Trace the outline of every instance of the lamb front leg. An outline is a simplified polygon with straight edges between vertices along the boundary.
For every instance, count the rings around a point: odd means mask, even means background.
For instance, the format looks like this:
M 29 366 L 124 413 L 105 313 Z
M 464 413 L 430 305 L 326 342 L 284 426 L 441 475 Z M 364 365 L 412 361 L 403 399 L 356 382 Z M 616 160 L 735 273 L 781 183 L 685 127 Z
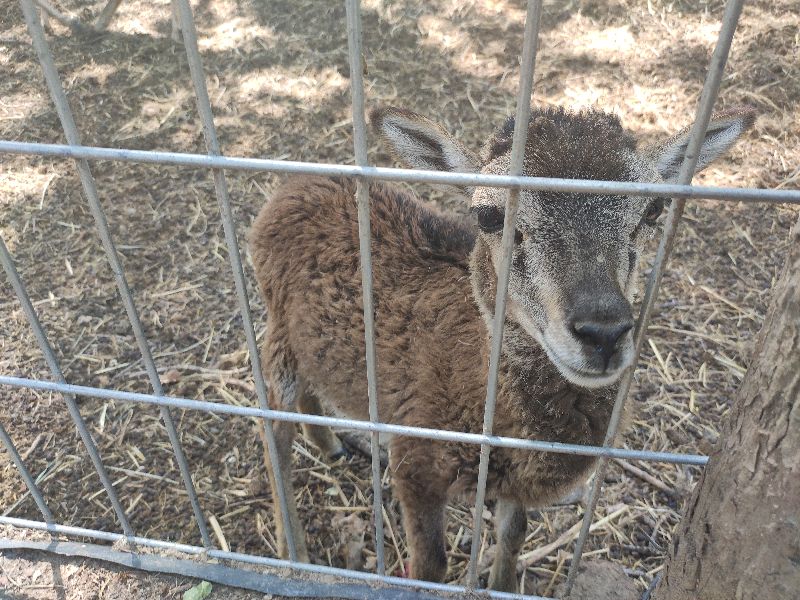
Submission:
M 518 589 L 517 564 L 520 551 L 525 538 L 527 523 L 527 517 L 524 506 L 515 501 L 506 499 L 498 499 L 496 511 L 496 522 L 497 550 L 491 570 L 488 584 L 490 589 L 501 591 L 516 593 Z
M 410 555 L 410 577 L 417 579 L 435 582 L 442 582 L 447 572 L 447 557 L 445 549 L 444 523 L 445 499 L 434 496 L 417 496 L 412 499 L 401 493 L 400 500 L 403 517 L 403 524 L 406 532 Z
M 408 438 L 395 438 L 392 442 L 390 452 L 390 466 L 393 473 L 393 488 L 401 506 L 403 522 L 410 554 L 410 576 L 415 579 L 437 582 L 443 581 L 447 571 L 447 557 L 445 549 L 445 513 L 447 484 L 446 475 L 437 469 L 428 452 L 435 444 L 420 446 L 419 441 Z

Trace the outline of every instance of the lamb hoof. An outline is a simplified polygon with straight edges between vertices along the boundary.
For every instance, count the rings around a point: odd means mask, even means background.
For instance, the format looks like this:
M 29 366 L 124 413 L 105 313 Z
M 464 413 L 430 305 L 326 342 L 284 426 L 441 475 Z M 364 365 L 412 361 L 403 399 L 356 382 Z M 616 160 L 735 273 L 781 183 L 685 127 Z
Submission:
M 336 462 L 343 457 L 345 460 L 349 460 L 354 456 L 346 447 L 342 446 L 341 448 L 334 452 L 330 454 L 328 458 L 332 462 Z

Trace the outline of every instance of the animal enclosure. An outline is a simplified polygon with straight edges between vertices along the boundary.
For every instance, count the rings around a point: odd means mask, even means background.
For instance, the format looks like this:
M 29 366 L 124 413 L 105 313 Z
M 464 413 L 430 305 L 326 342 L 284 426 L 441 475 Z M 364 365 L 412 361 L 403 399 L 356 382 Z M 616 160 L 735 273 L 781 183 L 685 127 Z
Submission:
M 357 74 L 361 71 L 346 66 L 343 7 L 335 15 L 339 33 L 330 33 L 323 22 L 311 19 L 306 27 L 321 31 L 313 77 L 301 75 L 308 65 L 298 65 L 294 78 L 272 71 L 275 62 L 298 60 L 300 40 L 263 41 L 264 33 L 243 34 L 254 50 L 243 62 L 268 73 L 269 94 L 260 96 L 257 78 L 243 80 L 235 99 L 229 98 L 231 82 L 222 82 L 225 60 L 236 59 L 236 47 L 224 35 L 231 21 L 218 17 L 218 74 L 205 76 L 190 51 L 188 67 L 200 89 L 200 112 L 208 135 L 212 130 L 209 107 L 213 104 L 203 99 L 205 77 L 214 81 L 211 94 L 226 156 L 253 156 L 253 145 L 274 161 L 216 159 L 198 155 L 206 152 L 195 121 L 190 116 L 194 91 L 188 82 L 187 63 L 181 63 L 179 48 L 163 41 L 109 38 L 109 48 L 134 49 L 148 67 L 129 76 L 96 61 L 91 45 L 67 38 L 57 40 L 59 61 L 67 59 L 72 50 L 81 60 L 69 64 L 74 81 L 89 81 L 86 90 L 78 86 L 70 99 L 86 146 L 162 150 L 165 124 L 173 147 L 195 155 L 66 149 L 24 144 L 32 139 L 48 143 L 60 141 L 55 132 L 60 129 L 45 94 L 38 98 L 44 112 L 40 124 L 34 118 L 20 130 L 9 130 L 4 139 L 19 139 L 22 143 L 2 142 L 13 175 L 22 189 L 6 213 L 2 232 L 69 383 L 86 383 L 91 388 L 72 391 L 82 396 L 80 408 L 99 441 L 99 455 L 121 500 L 114 516 L 99 480 L 77 443 L 67 456 L 51 456 L 72 435 L 71 423 L 40 411 L 26 411 L 26 404 L 53 405 L 46 412 L 60 410 L 61 398 L 35 390 L 54 377 L 41 369 L 41 355 L 32 351 L 34 342 L 9 285 L 3 306 L 14 313 L 8 322 L 8 346 L 3 349 L 3 392 L 13 401 L 0 409 L 3 423 L 20 449 L 31 472 L 38 475 L 56 522 L 84 528 L 63 531 L 113 540 L 122 531 L 120 520 L 129 520 L 131 532 L 163 546 L 155 539 L 183 544 L 180 549 L 198 553 L 202 544 L 217 547 L 208 554 L 217 557 L 236 557 L 269 564 L 257 555 L 273 554 L 276 546 L 270 525 L 270 512 L 278 509 L 256 484 L 263 479 L 258 455 L 244 447 L 258 445 L 248 420 L 234 417 L 262 417 L 269 414 L 252 408 L 254 399 L 263 393 L 256 373 L 251 380 L 247 351 L 252 351 L 256 339 L 249 340 L 249 348 L 239 342 L 243 332 L 253 334 L 247 317 L 243 321 L 234 307 L 235 293 L 221 281 L 229 279 L 229 259 L 239 270 L 233 249 L 247 219 L 262 203 L 266 183 L 253 173 L 288 169 L 428 181 L 455 181 L 457 178 L 335 165 L 291 165 L 280 160 L 304 160 L 310 163 L 351 161 L 353 148 L 346 132 L 349 126 L 349 85 L 360 96 Z M 635 394 L 643 403 L 651 402 L 652 421 L 645 421 L 626 444 L 635 450 L 618 454 L 619 459 L 661 458 L 702 465 L 702 457 L 693 456 L 698 443 L 713 441 L 713 429 L 705 423 L 687 425 L 700 413 L 725 411 L 719 401 L 732 390 L 742 363 L 736 360 L 756 327 L 759 313 L 780 256 L 780 236 L 791 219 L 773 208 L 719 206 L 719 211 L 744 211 L 732 214 L 735 236 L 756 258 L 747 262 L 747 272 L 732 275 L 733 284 L 725 289 L 744 290 L 734 299 L 687 273 L 693 292 L 689 296 L 704 295 L 700 316 L 676 302 L 672 309 L 681 310 L 682 318 L 655 324 L 673 338 L 659 338 L 645 347 L 647 366 Z M 519 74 L 501 64 L 500 58 L 511 64 L 521 46 L 524 11 L 520 6 L 500 13 L 476 16 L 450 8 L 454 21 L 482 18 L 497 22 L 508 20 L 506 46 L 477 55 L 478 67 L 486 72 L 484 83 L 461 72 L 422 74 L 428 64 L 440 64 L 427 55 L 441 50 L 440 63 L 469 58 L 468 44 L 448 29 L 448 22 L 411 3 L 416 23 L 426 33 L 419 66 L 410 69 L 409 80 L 399 92 L 388 74 L 374 76 L 376 62 L 388 73 L 398 64 L 397 54 L 379 42 L 379 32 L 396 33 L 398 43 L 410 34 L 403 24 L 409 15 L 380 5 L 365 7 L 367 76 L 377 78 L 368 94 L 369 102 L 405 98 L 410 87 L 420 88 L 407 94 L 423 113 L 438 109 L 424 96 L 432 92 L 444 104 L 456 89 L 462 91 L 446 117 L 460 128 L 468 120 L 481 121 L 489 111 L 495 121 L 502 117 L 497 106 L 513 114 L 513 105 L 502 106 L 499 96 L 513 97 Z M 361 461 L 333 468 L 321 464 L 305 446 L 297 445 L 307 524 L 320 533 L 314 553 L 318 561 L 344 566 L 341 557 L 326 556 L 326 551 L 343 545 L 325 521 L 338 514 L 363 516 L 366 522 L 374 501 L 384 493 L 380 471 L 375 488 L 369 484 L 369 466 Z M 105 256 L 94 240 L 96 230 L 76 182 L 51 177 L 46 165 L 58 165 L 69 178 L 70 164 L 39 158 L 30 171 L 31 158 L 18 153 L 66 154 L 85 158 L 126 160 L 132 163 L 93 162 L 90 165 L 107 214 L 125 275 L 133 286 L 132 303 L 123 307 L 116 292 L 119 283 L 97 257 Z M 541 595 L 551 595 L 553 586 L 564 574 L 566 558 L 557 553 L 578 535 L 571 532 L 581 516 L 574 509 L 560 509 L 561 526 L 551 523 L 547 513 L 542 514 L 540 528 L 527 541 L 529 569 L 542 569 Z M 764 159 L 749 175 L 746 169 L 721 169 L 730 178 L 719 183 L 744 187 L 790 187 L 796 177 L 796 157 L 789 154 Z M 688 228 L 695 233 L 684 239 L 674 266 L 679 270 L 686 255 L 698 258 L 708 252 L 704 244 L 730 242 L 703 219 L 713 219 L 714 210 L 690 203 Z M 460 580 L 472 548 L 478 559 L 489 544 L 469 543 L 473 528 L 469 504 L 453 508 L 457 530 L 451 533 L 451 580 Z M 392 504 L 376 522 L 386 524 L 388 558 L 380 559 L 383 543 L 365 550 L 367 569 L 374 570 L 383 561 L 389 573 L 397 573 L 404 553 Z M 666 475 L 664 499 L 650 498 L 657 507 L 665 504 L 670 512 L 642 511 L 650 520 L 636 526 L 659 536 L 663 521 L 673 519 L 680 486 L 689 484 L 690 473 L 678 469 Z M 36 507 L 15 475 L 2 478 L 14 486 L 1 490 L 3 510 L 18 518 L 4 516 L 2 523 L 35 526 Z M 559 24 L 570 20 L 575 8 L 550 5 L 544 14 L 543 44 L 537 58 L 537 71 L 557 72 L 547 58 L 550 47 L 559 47 Z M 224 166 L 237 218 L 215 216 L 214 191 L 202 170 L 177 168 L 177 165 Z M 682 124 L 689 124 L 705 68 L 697 55 L 686 58 L 695 80 L 686 83 L 671 117 Z M 645 583 L 659 565 L 657 551 L 641 559 L 646 535 L 637 541 L 610 528 L 605 533 L 619 547 L 639 547 L 639 562 L 628 567 Z M 154 399 L 141 393 L 195 400 L 166 401 L 182 411 L 174 411 L 179 444 L 163 435 L 158 413 L 140 404 Z M 285 125 L 316 101 L 316 86 L 336 107 L 336 114 L 323 114 L 309 129 L 298 132 Z M 779 74 L 771 74 L 779 84 L 771 87 L 768 79 L 759 94 L 790 116 L 798 91 L 784 90 Z M 138 348 L 122 315 L 138 309 L 143 339 L 153 348 L 152 366 L 138 355 Z M 714 46 L 722 5 L 711 6 L 708 15 L 688 14 L 706 25 L 697 48 Z M 198 497 L 195 503 L 181 482 L 181 466 L 174 462 L 172 446 L 184 451 Z M 582 99 L 575 96 L 575 87 L 558 90 L 558 82 L 544 78 L 541 101 L 552 101 L 549 96 Z M 116 87 L 151 86 L 137 96 L 138 107 L 127 107 L 125 101 L 115 102 Z M 567 538 L 551 552 L 557 559 L 540 568 L 535 548 Z M 59 296 L 48 297 L 53 270 L 79 274 L 61 282 Z M 686 336 L 716 344 L 681 353 L 677 342 Z M 42 210 L 69 211 L 68 217 L 57 214 L 43 223 L 32 216 L 40 193 Z M 166 77 L 175 76 L 167 65 L 175 62 L 184 81 L 173 89 L 159 88 Z M 723 101 L 767 102 L 747 97 L 748 85 L 741 84 L 737 94 L 723 92 Z M 238 293 L 255 304 L 259 301 L 249 280 L 239 280 Z M 667 279 L 669 298 L 684 298 L 679 278 Z M 625 508 L 609 510 L 599 520 L 604 528 L 624 514 Z M 280 14 L 259 13 L 262 25 L 273 19 L 288 30 L 296 24 L 280 20 Z M 594 43 L 594 53 L 612 55 L 616 44 Z M 581 65 L 567 59 L 557 66 L 565 71 L 581 72 Z M 588 6 L 584 20 L 601 19 L 602 8 Z M 657 456 L 640 449 L 681 451 L 683 456 Z M 357 35 L 351 40 L 351 65 L 358 67 Z M 203 53 L 215 51 L 212 36 L 201 37 Z M 773 194 L 773 200 L 798 201 L 796 192 Z M 663 423 L 679 424 L 668 428 L 676 439 L 665 438 L 657 432 Z M 759 240 L 773 240 L 770 253 L 758 255 Z M 367 164 L 363 139 L 356 148 L 358 164 Z M 92 99 L 92 85 L 105 88 L 101 104 Z M 609 547 L 605 540 L 590 540 L 591 553 Z M 344 510 L 321 509 L 331 499 L 341 500 Z M 227 194 L 218 171 L 215 192 L 224 200 Z M 86 129 L 83 112 L 105 125 Z M 21 40 L 20 13 L 11 11 L 12 23 Z M 796 125 L 786 120 L 783 135 L 797 136 Z M 738 196 L 765 200 L 767 195 L 745 190 Z M 192 515 L 201 515 L 212 529 L 197 527 Z M 555 189 L 571 189 L 575 182 L 549 182 Z M 339 422 L 340 425 L 375 431 L 375 426 Z M 237 106 L 258 105 L 251 113 L 237 114 Z M 57 324 L 65 308 L 75 322 Z M 88 299 L 82 290 L 93 285 L 100 291 Z M 658 111 L 645 114 L 659 130 Z M 105 103 L 116 116 L 109 118 L 98 108 Z M 73 482 L 91 481 L 89 494 Z M 711 109 L 715 94 L 709 95 L 701 110 Z M 717 261 L 699 271 L 709 278 Z M 596 96 L 583 99 L 602 101 L 602 87 L 596 87 Z M 674 63 L 666 56 L 659 66 L 668 70 Z M 737 195 L 731 191 L 711 195 L 723 199 Z M 626 507 L 642 500 L 618 498 Z M 196 272 L 193 267 L 206 261 L 212 266 Z M 538 533 L 562 532 L 545 541 Z M 764 10 L 761 6 L 749 17 L 756 21 Z M 729 18 L 727 34 L 732 34 L 736 19 Z M 498 441 L 473 435 L 472 442 Z M 247 519 L 251 526 L 240 529 L 235 523 Z M 227 446 L 225 455 L 216 454 L 220 443 Z M 246 22 L 237 22 L 238 31 L 248 31 Z M 624 22 L 619 14 L 611 14 L 611 22 Z M 786 136 L 778 146 L 794 147 Z M 598 33 L 587 27 L 587 42 Z M 213 315 L 204 312 L 206 302 L 214 307 Z M 26 49 L 28 67 L 36 60 Z M 757 70 L 746 77 L 768 77 Z M 208 154 L 219 153 L 212 140 Z M 543 182 L 516 182 L 535 187 Z M 476 36 L 491 35 L 478 27 Z M 739 165 L 751 164 L 738 154 Z M 90 191 L 96 184 L 83 178 Z M 624 103 L 620 111 L 623 120 L 627 117 Z M 168 21 L 168 6 L 164 6 L 164 22 Z M 548 447 L 528 442 L 528 448 Z M 39 245 L 26 244 L 28 235 Z M 204 17 L 216 16 L 201 8 Z M 213 452 L 214 465 L 205 459 Z M 770 97 L 779 90 L 785 97 Z M 383 51 L 390 55 L 380 64 Z M 780 135 L 769 129 L 764 135 Z M 607 451 L 572 449 L 579 452 Z

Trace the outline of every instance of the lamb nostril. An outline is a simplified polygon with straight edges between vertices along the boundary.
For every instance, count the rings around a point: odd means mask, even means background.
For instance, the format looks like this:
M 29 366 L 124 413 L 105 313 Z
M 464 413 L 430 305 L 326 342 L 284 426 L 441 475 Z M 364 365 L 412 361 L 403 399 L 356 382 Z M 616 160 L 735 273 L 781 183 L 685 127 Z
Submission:
M 633 320 L 625 320 L 627 321 L 613 323 L 586 321 L 578 321 L 574 322 L 572 327 L 576 337 L 586 344 L 595 347 L 603 357 L 604 367 L 607 367 L 611 357 L 616 349 L 616 346 L 622 336 L 633 328 Z

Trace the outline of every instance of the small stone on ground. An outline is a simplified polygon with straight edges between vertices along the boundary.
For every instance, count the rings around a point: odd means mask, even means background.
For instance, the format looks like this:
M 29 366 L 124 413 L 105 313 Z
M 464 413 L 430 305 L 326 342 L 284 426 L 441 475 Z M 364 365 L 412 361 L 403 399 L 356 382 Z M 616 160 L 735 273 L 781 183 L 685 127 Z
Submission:
M 640 594 L 633 580 L 628 577 L 621 566 L 610 562 L 596 560 L 583 562 L 579 568 L 579 572 L 575 580 L 571 594 L 562 600 L 639 600 Z M 562 598 L 563 585 L 556 593 L 556 597 Z

